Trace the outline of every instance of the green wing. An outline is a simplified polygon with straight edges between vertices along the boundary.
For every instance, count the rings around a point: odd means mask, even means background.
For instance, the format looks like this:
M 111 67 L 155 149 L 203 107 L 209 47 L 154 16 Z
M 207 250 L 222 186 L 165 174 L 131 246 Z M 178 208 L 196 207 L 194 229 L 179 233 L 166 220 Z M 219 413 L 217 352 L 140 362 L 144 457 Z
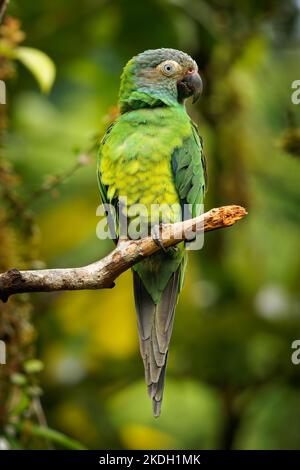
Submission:
M 100 166 L 101 162 L 102 148 L 106 141 L 114 125 L 114 123 L 112 123 L 107 129 L 100 143 L 100 145 L 97 160 L 97 176 L 101 199 L 103 204 L 110 203 L 107 196 L 107 186 L 104 185 L 101 178 Z
M 191 136 L 183 141 L 183 145 L 175 150 L 172 157 L 172 165 L 176 188 L 182 205 L 187 204 L 191 205 L 191 216 L 194 217 L 199 215 L 199 204 L 203 204 L 204 196 L 207 185 L 207 175 L 205 158 L 203 152 L 203 147 L 202 140 L 198 132 L 197 126 L 191 121 Z
M 111 200 L 110 201 L 107 195 L 108 187 L 104 185 L 101 177 L 101 173 L 100 169 L 101 163 L 102 148 L 106 141 L 113 127 L 114 127 L 115 123 L 112 123 L 107 129 L 101 141 L 98 154 L 97 163 L 97 174 L 98 184 L 100 192 L 100 196 L 103 204 L 105 205 L 106 211 L 107 220 L 109 229 L 113 240 L 117 241 L 118 237 L 118 232 L 117 234 L 118 226 L 118 201 L 116 197 Z M 114 207 L 114 211 L 110 210 L 112 205 Z

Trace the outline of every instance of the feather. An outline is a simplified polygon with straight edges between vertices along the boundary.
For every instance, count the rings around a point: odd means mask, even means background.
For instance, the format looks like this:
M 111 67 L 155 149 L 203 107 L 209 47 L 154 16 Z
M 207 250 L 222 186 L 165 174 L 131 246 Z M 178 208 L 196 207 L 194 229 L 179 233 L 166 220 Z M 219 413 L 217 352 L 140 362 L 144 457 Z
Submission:
M 141 355 L 143 359 L 145 371 L 145 379 L 148 386 L 148 392 L 152 400 L 154 417 L 158 417 L 160 413 L 163 395 L 167 359 L 169 344 L 173 326 L 175 309 L 178 294 L 180 286 L 181 270 L 181 264 L 176 271 L 171 276 L 161 296 L 159 303 L 155 304 L 146 289 L 138 273 L 133 270 L 133 276 L 134 292 L 138 326 Z

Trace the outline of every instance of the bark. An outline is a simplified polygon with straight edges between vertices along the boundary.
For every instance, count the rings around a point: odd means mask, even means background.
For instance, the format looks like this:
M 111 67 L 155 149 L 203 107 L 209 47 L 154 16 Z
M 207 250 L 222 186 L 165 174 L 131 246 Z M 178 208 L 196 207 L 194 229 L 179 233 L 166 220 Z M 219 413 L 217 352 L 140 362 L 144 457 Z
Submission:
M 104 258 L 86 266 L 75 268 L 34 270 L 19 271 L 18 269 L 12 269 L 0 274 L 0 298 L 3 302 L 7 301 L 10 295 L 18 293 L 92 289 L 110 288 L 114 286 L 114 280 L 122 273 L 144 258 L 148 257 L 161 249 L 155 242 L 152 237 L 149 236 L 138 240 L 129 240 L 120 242 L 112 252 Z M 196 218 L 173 224 L 165 224 L 160 227 L 160 238 L 165 248 L 175 245 L 184 240 L 191 240 L 193 235 L 202 231 L 209 231 L 230 226 L 236 223 L 248 213 L 242 206 L 231 205 L 213 209 Z

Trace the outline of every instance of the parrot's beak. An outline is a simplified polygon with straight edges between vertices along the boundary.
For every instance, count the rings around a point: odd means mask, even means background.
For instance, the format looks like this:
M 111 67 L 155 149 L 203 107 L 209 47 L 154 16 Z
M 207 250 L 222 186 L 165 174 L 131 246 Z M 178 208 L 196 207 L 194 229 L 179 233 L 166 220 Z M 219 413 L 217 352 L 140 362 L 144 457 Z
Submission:
M 178 93 L 179 100 L 182 101 L 187 98 L 193 96 L 193 104 L 197 101 L 203 90 L 203 85 L 202 80 L 198 72 L 194 71 L 194 72 L 188 74 L 181 80 L 177 83 Z

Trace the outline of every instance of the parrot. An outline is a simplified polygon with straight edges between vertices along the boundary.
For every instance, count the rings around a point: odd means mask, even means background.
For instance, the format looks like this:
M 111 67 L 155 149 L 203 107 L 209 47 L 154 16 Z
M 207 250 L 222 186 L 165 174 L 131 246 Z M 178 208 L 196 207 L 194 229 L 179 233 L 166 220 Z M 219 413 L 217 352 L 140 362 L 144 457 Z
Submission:
M 185 105 L 187 98 L 192 97 L 195 103 L 202 92 L 203 87 L 197 64 L 187 53 L 172 48 L 149 49 L 134 56 L 125 66 L 121 76 L 119 92 L 119 115 L 108 128 L 101 141 L 97 162 L 97 172 L 100 195 L 103 203 L 120 210 L 121 201 L 126 197 L 127 217 L 131 220 L 128 208 L 135 204 L 141 204 L 150 210 L 153 205 L 164 208 L 158 222 L 167 220 L 171 222 L 183 220 L 183 207 L 186 203 L 191 209 L 189 213 L 191 217 L 199 216 L 199 208 L 203 203 L 207 185 L 206 161 L 203 152 L 203 142 L 196 125 L 187 113 Z M 153 231 L 153 237 L 162 249 L 147 258 L 143 259 L 133 266 L 133 287 L 141 356 L 144 364 L 145 378 L 149 396 L 152 400 L 153 417 L 158 417 L 161 412 L 169 345 L 174 321 L 174 316 L 178 298 L 183 282 L 187 261 L 186 242 L 182 242 L 165 250 L 157 232 Z M 120 243 L 117 212 L 106 211 L 109 228 L 114 234 L 115 242 Z

